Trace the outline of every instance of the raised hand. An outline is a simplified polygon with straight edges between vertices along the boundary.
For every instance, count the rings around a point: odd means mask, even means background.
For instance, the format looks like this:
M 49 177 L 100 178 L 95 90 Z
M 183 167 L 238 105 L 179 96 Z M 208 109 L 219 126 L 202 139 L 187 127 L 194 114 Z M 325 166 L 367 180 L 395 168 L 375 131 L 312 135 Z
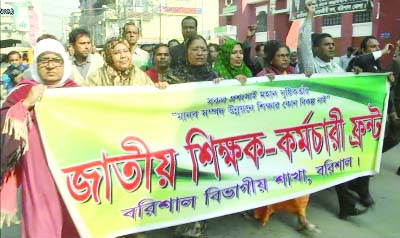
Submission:
M 382 54 L 390 54 L 390 51 L 394 48 L 393 44 L 389 43 L 388 44 L 387 43 L 382 51 Z
M 313 17 L 315 13 L 315 8 L 313 4 L 313 1 L 311 0 L 309 0 L 305 2 L 305 10 L 307 13 L 307 17 Z

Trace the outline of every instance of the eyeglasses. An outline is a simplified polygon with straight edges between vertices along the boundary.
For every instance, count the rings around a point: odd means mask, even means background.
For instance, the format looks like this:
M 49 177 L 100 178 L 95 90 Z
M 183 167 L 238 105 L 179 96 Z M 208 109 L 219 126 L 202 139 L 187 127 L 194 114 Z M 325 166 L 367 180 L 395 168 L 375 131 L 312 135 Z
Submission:
M 192 52 L 190 53 L 199 54 L 197 53 L 204 54 L 208 54 L 208 50 L 203 48 L 196 48 L 189 50 Z
M 284 57 L 288 58 L 291 56 L 288 54 L 277 54 L 276 57 L 280 58 L 284 58 Z
M 51 61 L 53 65 L 53 66 L 58 67 L 62 65 L 63 65 L 64 62 L 63 59 L 59 58 L 50 58 L 44 57 L 40 57 L 37 59 L 37 63 L 39 67 L 44 67 L 50 64 Z

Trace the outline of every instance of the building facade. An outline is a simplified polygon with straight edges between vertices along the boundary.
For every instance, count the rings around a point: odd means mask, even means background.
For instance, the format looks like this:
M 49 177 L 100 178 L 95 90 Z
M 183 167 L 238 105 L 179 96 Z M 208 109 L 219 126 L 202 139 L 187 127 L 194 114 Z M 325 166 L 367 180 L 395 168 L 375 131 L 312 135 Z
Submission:
M 399 11 L 394 9 L 400 9 L 400 1 L 386 0 L 374 0 L 372 9 L 364 11 L 314 17 L 313 32 L 325 32 L 330 34 L 334 37 L 336 45 L 336 56 L 345 54 L 347 46 L 359 47 L 361 39 L 366 36 L 373 35 L 378 39 L 382 47 L 387 43 L 395 43 L 400 37 L 400 16 Z M 248 25 L 257 24 L 257 33 L 254 41 L 258 43 L 273 39 L 285 42 L 291 23 L 289 19 L 291 3 L 291 0 L 219 0 L 219 11 L 220 17 L 219 22 L 219 26 L 232 25 L 237 27 L 237 40 L 245 40 Z M 224 9 L 235 4 L 237 10 L 233 12 L 224 14 Z M 382 62 L 386 66 L 392 57 L 383 57 Z
M 40 9 L 38 13 L 38 10 L 41 2 L 38 0 L 2 0 L 1 5 L 2 13 L 0 17 L 1 23 L 1 39 L 12 39 L 17 40 L 31 44 L 34 44 L 39 34 L 41 29 L 40 20 Z
M 181 20 L 186 16 L 194 16 L 198 21 L 198 32 L 208 39 L 213 39 L 213 30 L 218 24 L 219 19 L 218 12 L 218 1 L 202 0 L 101 0 L 80 0 L 81 13 L 80 26 L 86 28 L 91 32 L 94 42 L 98 46 L 103 45 L 108 37 L 119 35 L 121 33 L 123 25 L 127 22 L 135 22 L 141 29 L 142 36 L 138 44 L 167 42 L 171 39 L 183 40 L 181 33 Z

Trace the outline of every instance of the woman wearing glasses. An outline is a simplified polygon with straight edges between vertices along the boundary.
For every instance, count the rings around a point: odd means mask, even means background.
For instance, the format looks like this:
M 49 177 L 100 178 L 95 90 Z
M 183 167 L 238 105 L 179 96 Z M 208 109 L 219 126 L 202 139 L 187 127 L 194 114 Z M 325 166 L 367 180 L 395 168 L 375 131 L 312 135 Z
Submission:
M 219 76 L 225 79 L 233 79 L 233 78 L 237 79 L 240 83 L 244 84 L 246 82 L 247 78 L 252 76 L 252 72 L 243 62 L 243 47 L 241 43 L 235 40 L 230 39 L 225 41 L 221 47 L 214 66 L 214 70 L 216 71 Z
M 289 48 L 285 45 L 275 40 L 271 40 L 266 42 L 264 48 L 265 58 L 265 62 L 266 67 L 256 75 L 259 76 L 267 76 L 271 79 L 274 79 L 273 75 L 295 74 L 295 68 L 290 65 L 290 52 Z
M 32 79 L 23 79 L 10 93 L 1 107 L 1 158 L 0 201 L 1 216 L 5 218 L 5 223 L 18 222 L 15 217 L 17 206 L 17 186 L 21 185 L 21 192 L 22 196 L 21 203 L 22 210 L 21 237 L 78 237 L 78 233 L 60 196 L 47 164 L 39 135 L 38 127 L 33 110 L 36 102 L 40 100 L 45 90 L 52 88 L 73 87 L 77 85 L 70 79 L 71 67 L 68 57 L 61 43 L 53 39 L 44 39 L 37 43 L 34 49 L 33 62 L 31 68 Z

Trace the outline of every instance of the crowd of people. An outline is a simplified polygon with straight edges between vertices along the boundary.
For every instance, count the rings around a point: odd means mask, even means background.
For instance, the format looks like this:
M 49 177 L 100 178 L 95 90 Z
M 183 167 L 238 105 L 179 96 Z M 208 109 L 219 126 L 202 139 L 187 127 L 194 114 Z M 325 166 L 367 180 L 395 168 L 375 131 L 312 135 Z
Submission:
M 137 44 L 141 34 L 138 26 L 130 22 L 126 23 L 121 36 L 108 39 L 101 54 L 93 53 L 90 32 L 81 28 L 73 29 L 69 36 L 68 52 L 53 35 L 42 35 L 34 47 L 32 65 L 23 64 L 21 53 L 13 51 L 8 54 L 8 67 L 2 76 L 1 133 L 1 176 L 0 185 L 2 218 L 7 223 L 15 222 L 17 188 L 21 183 L 22 203 L 22 216 L 21 231 L 22 237 L 78 237 L 78 233 L 71 219 L 48 168 L 43 150 L 33 109 L 37 101 L 41 99 L 46 88 L 100 86 L 133 86 L 146 85 L 164 89 L 170 85 L 190 82 L 211 81 L 217 83 L 225 79 L 235 79 L 245 86 L 248 77 L 264 76 L 273 81 L 276 75 L 295 74 L 304 74 L 309 77 L 314 73 L 367 72 L 387 72 L 380 66 L 379 59 L 393 50 L 394 46 L 388 43 L 381 50 L 378 41 L 374 36 L 365 37 L 358 49 L 349 46 L 346 55 L 340 58 L 340 63 L 335 62 L 335 44 L 332 36 L 325 33 L 311 34 L 314 9 L 311 4 L 306 4 L 307 16 L 300 30 L 297 52 L 291 50 L 282 42 L 271 40 L 256 46 L 256 56 L 251 59 L 252 39 L 255 34 L 255 27 L 250 25 L 244 42 L 226 38 L 221 45 L 207 42 L 202 36 L 197 34 L 197 19 L 190 16 L 184 18 L 180 24 L 184 41 L 171 40 L 166 44 L 159 44 L 149 52 L 142 49 Z M 344 220 L 349 216 L 361 215 L 375 204 L 369 189 L 369 177 L 365 176 L 336 186 L 339 205 L 339 217 Z M 385 133 L 384 152 L 399 143 L 400 131 L 400 40 L 395 48 L 395 54 L 388 78 L 391 84 L 387 126 Z M 319 230 L 306 220 L 306 211 L 309 195 L 256 209 L 253 216 L 265 224 L 273 210 L 285 210 L 297 214 L 300 229 Z M 183 237 L 200 237 L 206 229 L 205 221 L 177 226 L 175 235 Z M 357 208 L 359 202 L 365 209 Z M 396 174 L 400 175 L 400 166 Z M 38 212 L 42 215 L 37 219 Z

